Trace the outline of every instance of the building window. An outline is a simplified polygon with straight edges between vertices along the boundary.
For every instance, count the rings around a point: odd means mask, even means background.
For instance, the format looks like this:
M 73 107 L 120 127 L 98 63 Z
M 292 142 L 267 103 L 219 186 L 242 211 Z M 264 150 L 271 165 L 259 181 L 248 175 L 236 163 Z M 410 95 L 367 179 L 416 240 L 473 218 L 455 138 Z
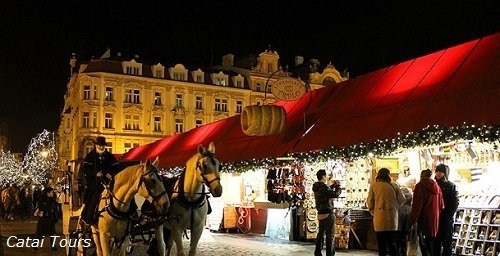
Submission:
M 137 67 L 133 67 L 127 66 L 126 70 L 126 74 L 133 75 L 139 75 L 139 68 Z
M 226 82 L 224 78 L 218 77 L 219 78 L 215 78 L 215 83 L 216 85 L 220 85 L 225 86 L 226 84 Z
M 260 83 L 256 83 L 256 91 L 261 91 L 261 84 Z
M 203 81 L 202 75 L 196 75 L 196 82 L 200 83 L 204 82 Z
M 184 81 L 185 79 L 185 78 L 184 74 L 180 73 L 176 73 L 178 72 L 174 73 L 174 80 Z
M 239 79 L 237 80 L 236 81 L 236 87 L 243 88 L 243 81 Z
M 105 113 L 105 128 L 113 128 L 113 114 L 111 113 Z
M 181 94 L 176 94 L 176 108 L 182 108 L 183 106 L 183 95 Z
M 182 133 L 184 130 L 184 123 L 183 119 L 175 119 L 175 129 L 176 133 Z
M 130 143 L 124 143 L 124 151 L 125 153 L 129 151 L 132 147 L 132 144 Z
M 160 106 L 162 105 L 161 98 L 161 93 L 159 92 L 155 92 L 154 95 L 154 105 L 156 106 Z
M 162 131 L 161 126 L 161 117 L 157 116 L 155 116 L 154 119 L 154 131 L 156 132 L 160 132 Z
M 98 97 L 97 86 L 93 86 L 93 99 L 98 99 Z
M 113 149 L 112 144 L 111 142 L 108 142 L 106 146 L 105 147 L 105 148 L 108 152 L 113 153 Z
M 97 127 L 97 112 L 95 111 L 93 112 L 92 121 L 92 125 L 93 127 Z
M 89 100 L 90 98 L 90 87 L 89 85 L 85 85 L 83 88 L 83 99 L 85 100 Z
M 271 91 L 272 86 L 270 85 L 268 85 L 265 90 L 266 90 L 267 93 L 270 93 Z
M 128 103 L 140 104 L 140 90 L 137 90 L 127 89 L 125 93 L 125 102 Z
M 133 90 L 133 103 L 138 104 L 140 104 L 140 90 Z
M 162 78 L 163 77 L 162 70 L 156 70 L 156 78 Z
M 272 63 L 268 63 L 268 70 L 269 74 L 271 72 L 273 72 L 273 67 Z
M 125 143 L 124 144 L 124 151 L 125 153 L 131 150 L 131 149 L 139 146 L 139 143 L 135 143 L 135 142 L 133 143 L 127 142 Z
M 195 122 L 195 127 L 199 127 L 203 125 L 203 120 L 199 119 L 196 119 Z
M 88 112 L 83 112 L 83 114 L 82 127 L 87 128 L 89 127 L 90 123 L 90 113 Z
M 127 130 L 131 130 L 132 128 L 132 116 L 128 114 L 126 114 L 124 120 L 125 118 L 125 122 L 124 129 Z
M 125 102 L 128 103 L 132 103 L 132 90 L 130 89 L 126 89 L 125 94 Z
M 223 99 L 215 98 L 215 111 L 220 112 L 227 112 L 227 99 Z
M 236 113 L 242 113 L 243 106 L 243 102 L 241 100 L 237 100 L 236 103 Z
M 106 87 L 105 98 L 106 101 L 113 101 L 113 88 L 111 87 Z
M 133 115 L 133 130 L 140 130 L 140 116 L 138 115 Z
M 200 96 L 196 96 L 196 99 L 195 106 L 197 110 L 202 110 L 203 108 L 203 98 Z

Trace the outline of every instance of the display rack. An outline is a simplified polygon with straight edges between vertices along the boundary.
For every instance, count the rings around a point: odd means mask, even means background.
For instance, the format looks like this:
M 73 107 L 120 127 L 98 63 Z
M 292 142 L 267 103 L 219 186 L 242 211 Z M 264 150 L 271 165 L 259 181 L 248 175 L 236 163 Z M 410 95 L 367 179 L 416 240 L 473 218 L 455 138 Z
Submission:
M 342 249 L 348 249 L 349 243 L 349 236 L 351 227 L 350 225 L 350 221 L 346 221 L 346 216 L 348 216 L 348 210 L 346 209 L 335 209 L 336 219 L 334 226 L 335 225 L 334 241 L 333 242 L 335 248 Z
M 500 227 L 500 209 L 496 208 L 478 208 L 460 207 L 454 217 L 453 246 L 455 255 L 479 255 L 494 256 L 500 253 L 500 243 L 499 239 Z

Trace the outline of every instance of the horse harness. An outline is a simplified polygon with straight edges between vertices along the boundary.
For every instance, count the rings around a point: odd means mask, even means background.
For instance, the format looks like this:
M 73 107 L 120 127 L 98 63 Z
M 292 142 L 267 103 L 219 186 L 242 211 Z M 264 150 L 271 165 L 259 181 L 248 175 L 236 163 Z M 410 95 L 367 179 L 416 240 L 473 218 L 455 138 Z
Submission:
M 132 207 L 130 203 L 127 203 L 117 198 L 108 185 L 104 185 L 105 189 L 108 191 L 108 195 L 104 198 L 100 199 L 106 199 L 107 204 L 104 208 L 98 211 L 98 216 L 102 217 L 100 213 L 106 212 L 113 218 L 118 220 L 127 221 L 126 232 L 121 239 L 117 240 L 115 238 L 115 243 L 118 248 L 120 248 L 124 241 L 126 236 L 130 234 L 131 228 L 130 221 L 133 214 L 136 209 L 135 207 Z M 139 181 L 137 189 L 139 189 L 143 182 L 145 184 L 148 195 L 153 199 L 153 203 L 157 202 L 161 197 L 168 192 L 165 190 L 157 195 L 152 195 L 150 191 L 151 184 L 145 181 L 147 176 L 151 175 L 157 175 L 160 180 L 161 180 L 154 168 L 153 169 L 142 175 Z M 113 202 L 113 198 L 122 204 L 129 205 L 129 209 L 127 212 L 123 212 L 118 209 Z
M 202 160 L 207 156 L 213 164 L 216 164 L 214 159 L 215 155 L 210 152 L 208 152 L 198 158 L 196 165 L 196 170 L 200 170 L 201 175 L 205 185 L 203 185 L 201 193 L 189 193 L 192 194 L 200 194 L 200 197 L 194 201 L 189 201 L 186 196 L 186 193 L 183 186 L 185 177 L 186 171 L 182 172 L 179 179 L 177 183 L 178 196 L 176 201 L 184 208 L 191 211 L 191 216 L 190 221 L 191 231 L 194 221 L 193 210 L 202 207 L 207 201 L 206 199 L 209 192 L 206 192 L 205 187 L 218 180 L 220 180 L 220 177 L 217 177 L 209 181 L 205 176 L 205 172 L 206 170 Z M 176 219 L 178 222 L 180 216 L 182 216 L 185 212 L 173 216 L 169 216 L 168 220 Z

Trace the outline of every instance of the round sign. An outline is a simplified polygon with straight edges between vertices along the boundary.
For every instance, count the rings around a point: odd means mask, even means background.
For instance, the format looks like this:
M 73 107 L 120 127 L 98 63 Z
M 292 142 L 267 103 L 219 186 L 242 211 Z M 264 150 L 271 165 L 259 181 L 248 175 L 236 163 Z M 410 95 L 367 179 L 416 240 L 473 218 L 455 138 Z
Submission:
M 316 220 L 317 216 L 317 211 L 314 209 L 309 209 L 307 213 L 307 216 L 308 220 L 312 221 Z
M 308 222 L 307 226 L 307 230 L 312 233 L 316 232 L 316 231 L 318 228 L 318 223 L 314 222 Z
M 293 78 L 284 78 L 274 82 L 272 85 L 271 90 L 272 93 L 276 98 L 287 101 L 291 101 L 296 100 L 302 97 L 306 92 L 305 86 L 302 82 L 297 79 Z

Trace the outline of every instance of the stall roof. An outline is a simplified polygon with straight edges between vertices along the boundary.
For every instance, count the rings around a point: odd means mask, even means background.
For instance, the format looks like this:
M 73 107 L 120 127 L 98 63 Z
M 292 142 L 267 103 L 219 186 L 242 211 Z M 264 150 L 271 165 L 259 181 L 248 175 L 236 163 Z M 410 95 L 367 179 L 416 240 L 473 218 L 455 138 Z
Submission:
M 397 137 L 398 133 L 418 132 L 428 125 L 439 125 L 448 127 L 461 125 L 465 122 L 471 124 L 500 125 L 500 33 L 497 34 L 469 42 L 379 70 L 339 84 L 325 112 L 318 120 L 308 134 L 302 138 L 290 152 L 303 152 L 335 146 L 340 148 L 361 143 L 373 142 L 378 139 L 388 139 Z
M 341 147 L 388 138 L 395 138 L 397 134 L 420 130 L 428 125 L 454 126 L 466 123 L 500 125 L 500 32 L 493 35 L 476 40 L 404 62 L 331 86 L 312 91 L 297 101 L 275 103 L 286 108 L 287 118 L 285 131 L 278 135 L 270 136 L 246 136 L 241 129 L 239 115 L 213 123 L 133 149 L 121 158 L 125 161 L 143 161 L 148 158 L 160 157 L 160 167 L 182 166 L 196 151 L 196 147 L 200 144 L 207 146 L 210 141 L 215 143 L 217 156 L 223 162 L 232 162 L 281 156 L 291 152 L 306 152 L 334 146 Z

